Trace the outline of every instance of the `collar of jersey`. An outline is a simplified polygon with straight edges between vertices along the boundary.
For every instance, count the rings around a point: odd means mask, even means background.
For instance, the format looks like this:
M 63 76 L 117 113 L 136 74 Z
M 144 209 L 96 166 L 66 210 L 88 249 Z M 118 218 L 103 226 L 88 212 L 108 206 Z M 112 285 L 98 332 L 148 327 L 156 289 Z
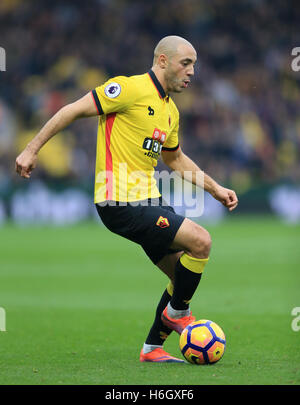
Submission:
M 167 96 L 163 88 L 152 69 L 151 68 L 148 72 L 149 75 L 161 98 L 163 98 L 167 97 Z

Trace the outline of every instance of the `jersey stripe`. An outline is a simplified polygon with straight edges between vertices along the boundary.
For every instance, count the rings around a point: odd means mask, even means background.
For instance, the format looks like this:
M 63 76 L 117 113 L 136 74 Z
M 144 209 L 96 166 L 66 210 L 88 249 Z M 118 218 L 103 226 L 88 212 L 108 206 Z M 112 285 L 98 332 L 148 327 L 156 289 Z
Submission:
M 162 150 L 165 151 L 176 151 L 179 147 L 179 143 L 178 145 L 172 148 L 164 147 L 162 147 Z
M 91 91 L 94 102 L 99 115 L 105 114 L 104 113 L 98 97 L 95 89 Z
M 111 140 L 111 135 L 114 122 L 116 115 L 116 113 L 111 113 L 106 116 L 105 138 L 106 140 L 106 174 L 107 178 L 106 189 L 106 199 L 108 200 L 112 200 L 113 198 L 113 167 L 112 156 L 110 148 Z

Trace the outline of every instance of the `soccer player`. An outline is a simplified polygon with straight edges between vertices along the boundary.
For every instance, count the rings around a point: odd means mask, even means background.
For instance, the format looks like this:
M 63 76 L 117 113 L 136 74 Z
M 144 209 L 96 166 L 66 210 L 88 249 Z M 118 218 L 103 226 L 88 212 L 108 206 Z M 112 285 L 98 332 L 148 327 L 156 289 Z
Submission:
M 141 245 L 152 262 L 168 276 L 169 282 L 158 304 L 154 321 L 140 353 L 140 361 L 157 362 L 183 362 L 164 351 L 163 346 L 165 340 L 173 329 L 179 334 L 187 325 L 195 320 L 190 310 L 189 304 L 198 286 L 205 266 L 209 258 L 211 239 L 208 231 L 191 220 L 175 213 L 173 208 L 165 204 L 158 190 L 154 176 L 154 169 L 160 156 L 166 165 L 184 177 L 186 173 L 190 173 L 190 182 L 202 187 L 231 211 L 237 207 L 238 200 L 234 191 L 223 187 L 200 169 L 182 150 L 178 143 L 179 113 L 169 93 L 179 93 L 188 87 L 192 78 L 197 57 L 194 47 L 186 39 L 176 36 L 167 36 L 160 41 L 155 48 L 152 68 L 147 73 L 129 77 L 121 76 L 112 78 L 73 103 L 64 106 L 50 119 L 16 159 L 16 170 L 23 178 L 29 178 L 36 165 L 39 150 L 53 136 L 77 119 L 99 115 L 94 200 L 98 212 L 104 224 L 109 230 Z

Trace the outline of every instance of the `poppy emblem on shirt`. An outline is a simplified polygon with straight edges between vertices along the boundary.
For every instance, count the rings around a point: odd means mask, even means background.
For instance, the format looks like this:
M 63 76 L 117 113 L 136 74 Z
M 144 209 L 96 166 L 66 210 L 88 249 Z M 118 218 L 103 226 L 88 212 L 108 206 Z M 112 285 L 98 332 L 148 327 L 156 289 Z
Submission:
M 121 92 L 121 86 L 117 83 L 114 82 L 109 84 L 105 87 L 104 91 L 107 97 L 112 98 L 114 98 L 118 96 Z

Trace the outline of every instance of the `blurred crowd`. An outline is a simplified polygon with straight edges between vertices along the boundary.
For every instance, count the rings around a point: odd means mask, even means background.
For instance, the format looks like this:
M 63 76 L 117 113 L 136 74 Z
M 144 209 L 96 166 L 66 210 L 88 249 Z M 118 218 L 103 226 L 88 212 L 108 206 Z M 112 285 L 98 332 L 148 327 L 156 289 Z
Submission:
M 144 73 L 151 67 L 155 45 L 164 36 L 173 34 L 183 36 L 193 44 L 199 55 L 192 86 L 181 94 L 173 97 L 181 113 L 180 130 L 180 142 L 183 150 L 216 180 L 243 193 L 263 184 L 300 183 L 300 72 L 294 72 L 291 67 L 293 47 L 300 46 L 300 7 L 292 0 L 248 0 L 240 1 L 226 0 L 166 0 L 162 1 L 96 0 L 79 1 L 53 0 L 0 0 L 0 46 L 6 50 L 6 72 L 0 72 L 0 193 L 22 181 L 14 175 L 14 161 L 16 156 L 47 120 L 62 106 L 77 99 L 112 76 Z M 69 181 L 79 184 L 93 183 L 94 170 L 97 118 L 79 120 L 66 129 L 62 135 L 56 137 L 41 151 L 39 165 L 35 175 L 40 179 Z

